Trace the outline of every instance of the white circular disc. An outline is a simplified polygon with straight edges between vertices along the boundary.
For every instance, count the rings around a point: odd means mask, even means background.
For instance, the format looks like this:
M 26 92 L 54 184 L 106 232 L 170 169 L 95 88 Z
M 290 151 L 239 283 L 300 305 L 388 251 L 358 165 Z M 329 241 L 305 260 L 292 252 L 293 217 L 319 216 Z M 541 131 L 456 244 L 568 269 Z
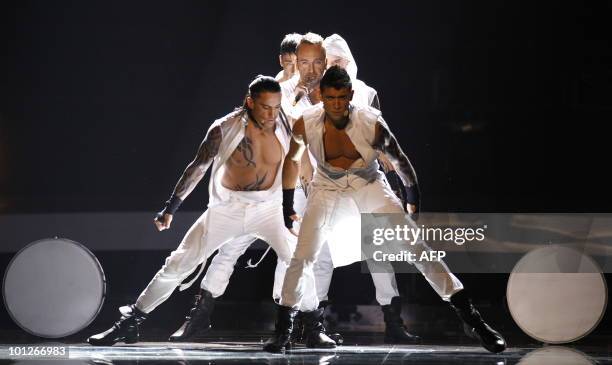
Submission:
M 101 309 L 105 294 L 105 279 L 101 266 L 93 254 L 81 244 L 65 239 L 44 239 L 30 244 L 16 254 L 8 265 L 4 278 L 3 293 L 6 308 L 13 320 L 24 330 L 35 335 L 48 338 L 64 337 L 77 332 L 91 323 Z
M 599 323 L 605 312 L 607 301 L 607 289 L 605 279 L 597 265 L 590 257 L 571 248 L 555 245 L 540 248 L 528 253 L 518 262 L 510 276 L 507 288 L 507 300 L 511 315 L 519 327 L 532 338 L 546 343 L 559 344 L 575 341 L 589 334 Z

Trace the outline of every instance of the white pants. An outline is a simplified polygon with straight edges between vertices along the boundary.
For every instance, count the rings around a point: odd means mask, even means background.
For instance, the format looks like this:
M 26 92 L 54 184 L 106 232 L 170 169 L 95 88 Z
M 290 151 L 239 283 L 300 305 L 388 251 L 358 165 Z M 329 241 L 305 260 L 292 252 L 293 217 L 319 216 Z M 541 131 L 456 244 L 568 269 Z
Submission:
M 383 178 L 378 179 L 356 190 L 342 191 L 333 190 L 311 189 L 296 248 L 289 267 L 286 272 L 282 293 L 281 304 L 286 306 L 295 307 L 305 311 L 314 310 L 310 302 L 306 303 L 302 300 L 306 290 L 315 282 L 314 271 L 314 265 L 320 252 L 330 233 L 344 219 L 357 213 L 354 208 L 356 204 L 359 213 L 399 213 L 403 215 L 404 211 L 400 202 Z M 445 300 L 449 300 L 450 296 L 463 288 L 462 284 L 449 270 L 444 262 L 426 262 L 416 265 L 437 293 Z M 418 255 L 423 251 L 431 250 L 424 241 L 420 241 L 410 248 Z M 412 220 L 406 218 L 411 225 L 415 225 Z
M 256 241 L 257 237 L 251 235 L 237 238 L 227 243 L 220 248 L 216 256 L 212 259 L 207 272 L 200 284 L 201 288 L 210 292 L 214 298 L 222 295 L 226 289 L 238 258 L 243 255 L 250 245 Z M 276 266 L 273 285 L 272 296 L 275 301 L 279 301 L 281 296 L 281 291 L 287 264 L 279 258 Z M 295 196 L 294 208 L 301 216 L 306 204 L 306 198 L 302 189 L 296 189 Z M 281 226 L 286 235 L 287 241 L 292 253 L 297 243 L 297 238 L 286 229 L 283 222 Z M 299 223 L 294 221 L 294 228 L 299 231 Z
M 233 240 L 220 247 L 217 255 L 213 258 L 201 283 L 201 288 L 211 293 L 214 298 L 221 296 L 225 291 L 238 259 L 257 238 L 253 236 L 244 236 Z M 334 268 L 327 242 L 325 242 L 314 266 L 315 285 L 318 301 L 327 300 Z M 389 305 L 393 297 L 399 296 L 395 275 L 392 266 L 388 263 L 385 272 L 373 272 L 371 274 L 375 288 L 377 302 L 381 305 Z M 275 272 L 272 296 L 275 301 L 280 301 L 283 282 L 287 265 L 282 260 L 278 260 Z M 294 200 L 294 208 L 300 217 L 305 210 L 306 200 L 303 190 L 296 188 Z M 289 243 L 293 252 L 297 243 L 296 237 L 291 234 L 287 233 Z M 299 232 L 300 224 L 294 221 L 295 230 Z M 379 271 L 381 263 L 377 265 Z
M 375 289 L 375 294 L 377 302 L 381 305 L 389 305 L 393 297 L 399 296 L 394 269 L 390 263 L 377 263 L 375 269 L 371 267 L 370 261 L 366 261 L 369 268 Z M 334 268 L 327 241 L 323 245 L 315 263 L 313 267 L 316 285 L 317 296 L 319 301 L 328 300 L 328 294 Z M 384 272 L 380 269 L 384 266 Z
M 266 241 L 275 251 L 282 262 L 288 263 L 292 254 L 292 250 L 287 241 L 283 221 L 281 202 L 277 199 L 270 199 L 269 191 L 240 192 L 230 191 L 228 201 L 209 207 L 191 227 L 176 250 L 167 257 L 164 264 L 138 298 L 135 305 L 145 313 L 149 313 L 169 297 L 178 285 L 197 268 L 200 263 L 204 264 L 214 251 L 222 247 L 229 241 L 246 236 L 253 236 Z

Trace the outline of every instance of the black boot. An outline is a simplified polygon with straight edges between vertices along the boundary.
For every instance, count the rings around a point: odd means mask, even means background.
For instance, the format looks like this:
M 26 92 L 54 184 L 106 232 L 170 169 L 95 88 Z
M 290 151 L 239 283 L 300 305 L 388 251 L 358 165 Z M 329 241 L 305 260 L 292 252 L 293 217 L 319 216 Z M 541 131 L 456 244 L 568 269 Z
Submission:
M 343 336 L 339 333 L 335 332 L 331 333 L 325 332 L 328 337 L 332 340 L 334 341 L 337 346 L 342 345 L 344 342 Z
M 299 310 L 294 319 L 293 325 L 293 329 L 290 341 L 293 344 L 298 343 L 302 343 L 304 340 L 304 330 L 302 318 L 304 313 L 300 311 Z
M 344 342 L 343 336 L 339 333 L 333 332 L 335 333 L 330 333 L 326 327 L 325 331 L 326 335 L 336 343 L 336 345 L 342 345 Z M 328 300 L 323 300 L 325 301 L 320 301 L 319 304 L 318 308 L 323 309 L 323 314 L 330 303 Z
M 194 304 L 185 318 L 185 321 L 179 329 L 170 336 L 169 340 L 175 342 L 185 342 L 193 340 L 198 336 L 210 330 L 211 326 L 210 321 L 210 317 L 214 308 L 214 299 L 211 293 L 202 289 L 199 294 L 195 296 Z
M 139 338 L 139 325 L 146 319 L 147 314 L 141 311 L 134 305 L 120 307 L 121 318 L 109 330 L 92 336 L 87 339 L 88 343 L 95 346 L 111 346 L 118 342 L 122 341 L 127 344 L 138 342 Z
M 293 323 L 298 311 L 290 307 L 279 305 L 277 307 L 277 320 L 275 326 L 275 332 L 273 337 L 267 340 L 264 345 L 263 350 L 268 352 L 279 353 L 286 349 L 290 349 L 291 345 L 290 339 L 293 329 Z
M 410 344 L 419 343 L 421 339 L 419 336 L 408 333 L 401 317 L 401 297 L 393 297 L 389 305 L 382 305 L 381 308 L 383 312 L 385 324 L 385 335 L 384 342 L 390 344 Z
M 306 347 L 311 348 L 335 348 L 337 343 L 325 334 L 325 329 L 322 323 L 322 318 L 324 310 L 322 307 L 316 310 L 308 312 L 303 312 L 302 320 L 304 325 L 304 334 Z
M 451 306 L 463 322 L 464 326 L 464 331 L 468 337 L 478 340 L 484 348 L 491 352 L 496 353 L 504 351 L 506 347 L 506 343 L 502 335 L 485 323 L 477 309 L 474 307 L 468 294 L 464 289 L 451 296 L 450 301 Z

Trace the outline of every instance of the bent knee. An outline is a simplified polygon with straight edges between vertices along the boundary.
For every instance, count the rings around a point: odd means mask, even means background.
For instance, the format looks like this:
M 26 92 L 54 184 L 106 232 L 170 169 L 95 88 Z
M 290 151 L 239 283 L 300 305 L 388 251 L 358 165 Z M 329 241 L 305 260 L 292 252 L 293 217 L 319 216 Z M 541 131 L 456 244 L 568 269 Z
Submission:
M 403 214 L 405 213 L 401 202 L 392 200 L 390 200 L 384 205 L 380 206 L 375 209 L 372 210 L 372 213 L 399 213 Z
M 175 251 L 170 254 L 172 255 L 167 257 L 163 266 L 161 270 L 164 274 L 173 275 L 187 275 L 193 271 L 199 264 L 200 262 L 198 257 L 195 257 Z

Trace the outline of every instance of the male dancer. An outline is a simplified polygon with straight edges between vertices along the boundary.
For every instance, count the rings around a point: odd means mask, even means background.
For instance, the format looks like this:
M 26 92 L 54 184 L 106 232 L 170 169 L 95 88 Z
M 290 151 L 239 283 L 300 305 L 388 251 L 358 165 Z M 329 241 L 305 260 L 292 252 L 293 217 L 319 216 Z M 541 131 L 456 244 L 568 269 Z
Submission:
M 356 67 L 348 46 L 341 37 L 335 35 L 325 40 L 315 33 L 309 33 L 299 39 L 299 66 L 303 72 L 294 76 L 290 81 L 281 83 L 284 109 L 295 116 L 289 122 L 294 122 L 305 108 L 312 106 L 311 101 L 315 100 L 319 82 L 325 69 L 325 47 L 332 50 L 332 61 L 346 56 L 346 49 L 352 61 L 348 63 L 356 78 Z M 225 292 L 236 263 L 238 259 L 257 238 L 245 236 L 233 240 L 222 246 L 211 262 L 207 272 L 200 284 L 202 290 L 196 296 L 193 307 L 189 310 L 184 323 L 170 338 L 171 341 L 191 341 L 210 328 L 210 319 L 214 306 L 214 300 Z M 401 305 L 393 270 L 391 268 L 382 272 L 372 273 L 377 299 L 382 306 L 385 322 L 385 343 L 412 343 L 418 341 L 418 337 L 407 332 L 400 317 Z M 327 301 L 327 296 L 333 272 L 334 264 L 328 245 L 324 245 L 315 267 L 316 287 L 321 307 L 304 318 L 300 314 L 300 320 L 321 322 L 309 327 L 318 329 L 312 332 L 305 332 L 303 340 L 312 347 L 320 346 L 318 330 L 322 328 L 322 317 Z M 308 155 L 304 153 L 301 165 L 301 183 L 298 183 L 294 209 L 301 215 L 306 204 L 305 188 L 312 177 L 312 168 Z M 280 299 L 286 266 L 281 260 L 276 267 L 272 297 L 277 303 Z M 379 105 L 376 91 L 359 80 L 358 99 L 365 103 Z M 296 94 L 310 87 L 314 92 L 312 96 L 303 98 L 293 106 Z M 379 158 L 390 173 L 396 168 L 381 154 Z M 291 249 L 295 248 L 298 240 L 290 234 L 288 238 Z M 339 334 L 329 334 L 338 344 L 343 341 Z M 294 229 L 299 230 L 299 222 Z M 341 40 L 346 46 L 338 44 Z
M 210 318 L 214 304 L 214 300 L 225 292 L 236 263 L 238 259 L 255 240 L 254 237 L 244 236 L 235 239 L 221 247 L 218 253 L 213 259 L 204 278 L 201 283 L 201 294 L 196 295 L 195 304 L 190 310 L 183 325 L 169 338 L 173 341 L 187 341 L 195 339 L 198 335 L 210 327 Z M 296 72 L 290 81 L 281 83 L 283 94 L 283 109 L 297 113 L 302 109 L 311 105 L 310 101 L 306 102 L 306 97 L 297 108 L 288 101 L 288 94 L 293 93 L 295 88 L 304 85 L 317 86 L 325 69 L 325 55 L 322 47 L 323 39 L 318 35 L 309 33 L 302 37 L 295 34 L 286 36 L 283 44 L 288 43 L 292 40 L 298 39 L 299 44 L 302 49 L 299 53 L 301 57 L 301 69 L 303 73 L 303 78 Z M 322 316 L 324 308 L 301 315 L 301 318 L 310 330 L 304 332 L 304 340 L 309 347 L 329 347 L 328 339 L 320 336 L 322 329 Z M 304 155 L 301 172 L 303 176 L 304 185 L 298 183 L 298 193 L 296 197 L 296 208 L 301 212 L 306 203 L 305 193 L 303 187 L 312 177 L 312 168 L 306 155 Z M 282 285 L 287 265 L 279 259 L 276 269 L 272 296 L 276 302 L 280 301 Z M 295 247 L 297 240 L 294 233 L 288 235 L 287 240 L 291 248 Z M 289 89 L 282 86 L 288 83 L 293 83 L 293 80 L 299 80 Z M 297 116 L 289 119 L 290 124 L 296 120 Z M 315 63 L 315 69 L 307 69 Z M 309 47 L 315 45 L 314 49 Z
M 394 270 L 390 263 L 377 263 L 376 269 L 370 266 L 371 262 L 367 261 L 376 291 L 376 299 L 381 307 L 385 324 L 385 330 L 384 343 L 414 343 L 420 341 L 420 337 L 409 333 L 406 328 L 401 317 L 401 300 L 397 286 Z M 357 64 L 347 43 L 340 35 L 334 34 L 325 38 L 323 44 L 325 49 L 328 68 L 335 65 L 345 69 L 349 75 L 353 86 L 354 94 L 351 102 L 356 105 L 363 106 L 370 106 L 381 110 L 378 94 L 376 90 L 357 78 Z M 314 266 L 317 295 L 323 306 L 327 303 L 329 290 L 333 272 L 333 265 L 328 246 L 324 245 Z M 395 168 L 385 154 L 379 154 L 378 161 L 382 166 L 385 176 L 396 196 L 404 201 L 408 199 L 407 194 L 413 195 L 412 199 L 418 202 L 418 189 L 416 185 L 410 190 L 406 189 L 401 178 L 397 173 Z M 297 212 L 302 215 L 302 210 Z
M 345 40 L 336 34 L 324 39 L 315 33 L 307 33 L 301 40 L 297 49 L 299 75 L 294 76 L 291 80 L 281 83 L 284 108 L 295 119 L 299 118 L 304 111 L 320 101 L 319 83 L 323 75 L 325 65 L 341 64 L 355 82 L 355 95 L 353 103 L 364 107 L 371 106 L 380 109 L 380 102 L 376 91 L 357 78 L 357 65 Z M 376 297 L 381 307 L 385 324 L 385 333 L 384 342 L 389 343 L 411 343 L 418 342 L 420 338 L 407 332 L 401 317 L 401 302 L 393 269 L 390 265 L 380 266 L 371 273 L 376 292 Z M 342 266 L 348 264 L 341 255 L 335 254 L 325 242 L 313 268 L 316 281 L 316 288 L 321 310 L 326 307 L 334 267 Z M 418 202 L 418 189 L 416 185 L 407 190 L 389 159 L 382 153 L 377 157 L 383 166 L 395 194 L 403 200 L 410 198 Z M 312 167 L 311 159 L 305 158 L 310 154 L 304 153 L 300 165 L 300 181 L 295 198 L 297 206 L 305 206 L 302 187 L 307 187 L 312 177 L 312 173 L 308 174 Z M 338 342 L 342 341 L 338 333 L 331 336 Z M 302 210 L 297 209 L 298 215 L 302 215 Z
M 393 161 L 409 188 L 416 184 L 414 170 L 378 110 L 349 104 L 353 94 L 351 80 L 347 72 L 338 66 L 331 66 L 320 81 L 320 92 L 324 102 L 303 112 L 303 116 L 295 123 L 290 148 L 283 165 L 283 211 L 288 228 L 295 217 L 293 209 L 293 197 L 301 156 L 307 148 L 317 161 L 317 171 L 310 186 L 310 192 L 296 247 L 284 280 L 281 301 L 278 309 L 275 335 L 264 344 L 264 350 L 271 352 L 280 352 L 289 341 L 293 328 L 293 322 L 298 310 L 312 310 L 311 303 L 302 301 L 309 294 L 305 291 L 314 282 L 313 265 L 330 231 L 334 229 L 339 219 L 355 213 L 351 205 L 356 205 L 360 213 L 405 213 L 402 204 L 390 190 L 378 170 L 377 155 L 384 151 Z M 501 352 L 507 347 L 503 337 L 486 324 L 472 303 L 461 283 L 449 270 L 443 261 L 414 263 L 442 299 L 449 302 L 464 323 L 466 334 L 479 340 L 486 349 L 492 352 Z M 421 252 L 431 250 L 423 240 L 409 248 L 419 257 Z M 406 216 L 402 221 L 416 228 L 416 224 Z M 408 210 L 416 210 L 415 201 L 408 201 Z M 360 259 L 358 254 L 355 261 Z
M 296 48 L 301 38 L 301 35 L 296 33 L 286 34 L 283 39 L 280 46 L 279 59 L 279 63 L 282 68 L 282 70 L 277 74 L 275 78 L 278 82 L 282 82 L 287 80 L 293 77 L 296 71 Z
M 168 229 L 179 206 L 197 185 L 212 163 L 212 169 L 209 185 L 209 201 L 208 208 L 189 230 L 180 245 L 171 254 L 134 304 L 119 308 L 122 316 L 111 329 L 87 338 L 91 345 L 111 345 L 120 341 L 127 343 L 137 342 L 139 337 L 138 329 L 149 313 L 169 297 L 176 287 L 216 250 L 232 239 L 244 236 L 253 236 L 263 239 L 273 247 L 282 263 L 288 263 L 292 250 L 287 241 L 280 204 L 281 200 L 281 168 L 290 137 L 289 125 L 279 117 L 281 105 L 280 85 L 271 77 L 259 76 L 251 83 L 243 107 L 214 122 L 209 129 L 194 159 L 185 169 L 164 209 L 156 216 L 154 222 L 159 231 Z
M 214 300 L 225 292 L 236 263 L 238 259 L 257 238 L 252 236 L 243 236 L 232 240 L 219 248 L 218 254 L 213 258 L 206 274 L 200 284 L 201 290 L 194 300 L 194 305 L 189 311 L 183 324 L 170 338 L 171 341 L 191 341 L 210 328 L 210 319 L 214 306 Z M 283 56 L 287 57 L 292 52 L 294 63 L 297 44 L 301 42 L 302 36 L 296 33 L 285 35 L 281 47 L 281 62 Z M 276 303 L 280 300 L 282 285 L 286 268 L 286 264 L 280 259 L 276 268 L 272 296 Z M 309 180 L 312 175 L 312 169 L 305 155 L 302 171 L 309 177 L 302 180 Z M 287 232 L 287 241 L 292 250 L 298 242 L 296 235 Z M 305 194 L 297 194 L 296 207 L 299 211 L 305 204 Z M 287 90 L 283 90 L 283 109 L 290 110 L 295 109 L 289 104 L 285 104 Z M 311 346 L 318 347 L 318 332 L 310 342 Z M 317 84 L 324 72 L 324 67 L 318 70 Z M 318 313 L 313 312 L 305 320 L 317 320 L 314 315 Z M 292 68 L 292 78 L 300 78 L 297 72 Z M 298 118 L 289 118 L 290 125 Z M 305 40 L 312 39 L 309 34 Z M 323 39 L 318 36 L 321 44 Z M 324 66 L 324 55 L 322 63 Z

